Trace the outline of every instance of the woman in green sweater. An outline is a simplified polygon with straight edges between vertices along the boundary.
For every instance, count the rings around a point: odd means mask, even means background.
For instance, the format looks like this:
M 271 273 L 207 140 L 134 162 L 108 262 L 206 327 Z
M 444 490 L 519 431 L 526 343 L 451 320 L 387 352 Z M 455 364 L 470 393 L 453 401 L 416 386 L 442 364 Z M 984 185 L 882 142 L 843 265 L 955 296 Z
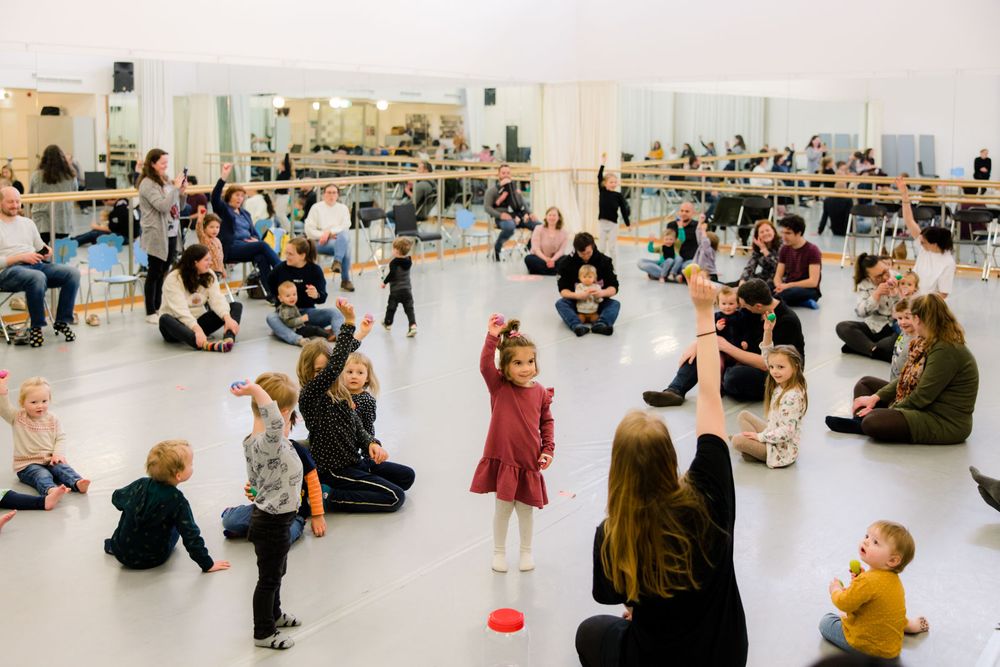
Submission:
M 964 442 L 971 432 L 979 382 L 979 375 L 976 360 L 965 344 L 964 331 L 943 299 L 937 293 L 916 297 L 910 305 L 915 334 L 923 339 L 924 355 L 912 355 L 898 379 L 885 385 L 873 395 L 855 397 L 852 411 L 862 418 L 861 427 L 863 433 L 876 440 L 893 443 L 956 444 Z

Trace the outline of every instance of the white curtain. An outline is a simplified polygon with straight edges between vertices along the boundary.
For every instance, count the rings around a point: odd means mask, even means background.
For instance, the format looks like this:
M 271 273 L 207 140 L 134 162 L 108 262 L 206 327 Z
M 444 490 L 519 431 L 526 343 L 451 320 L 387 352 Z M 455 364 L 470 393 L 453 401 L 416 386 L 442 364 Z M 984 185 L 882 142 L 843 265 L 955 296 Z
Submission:
M 174 110 L 172 81 L 167 66 L 163 61 L 147 60 L 139 60 L 136 73 L 139 101 L 141 140 L 139 151 L 141 160 L 150 149 L 159 148 L 170 154 L 174 153 Z M 178 165 L 172 164 L 171 172 L 180 169 Z
M 251 151 L 251 120 L 250 99 L 249 95 L 231 95 L 229 99 L 231 140 L 232 150 L 237 153 L 246 153 Z M 248 166 L 243 165 L 241 160 L 236 160 L 236 163 L 241 165 L 237 170 L 233 181 L 250 181 L 250 170 Z
M 465 103 L 463 108 L 465 139 L 472 151 L 477 153 L 480 146 L 484 141 L 482 136 L 485 119 L 484 88 L 464 88 Z
M 675 95 L 674 144 L 679 150 L 683 142 L 690 143 L 693 147 L 698 146 L 699 136 L 706 142 L 714 140 L 719 154 L 723 156 L 725 141 L 732 142 L 734 135 L 739 134 L 744 138 L 748 152 L 757 152 L 765 140 L 765 98 L 723 95 L 680 93 Z M 670 148 L 665 146 L 665 152 Z
M 632 154 L 634 160 L 642 160 L 649 151 L 653 141 L 659 141 L 664 148 L 665 155 L 673 143 L 674 119 L 674 92 L 654 90 L 632 87 L 622 87 L 619 94 L 621 126 L 621 151 Z M 680 152 L 680 145 L 675 146 Z M 697 145 L 692 142 L 696 149 Z
M 218 164 L 212 166 L 210 154 L 220 152 L 218 108 L 216 97 L 212 95 L 192 95 L 187 98 L 187 131 L 183 141 L 185 155 L 190 172 L 198 176 L 200 185 L 211 185 L 218 174 Z M 218 160 L 217 156 L 213 159 Z
M 869 147 L 875 148 L 876 164 L 881 164 L 881 155 L 880 157 L 882 137 L 882 117 L 883 113 L 882 102 L 879 100 L 869 100 L 865 106 L 865 123 L 864 134 L 859 144 L 858 148 L 863 149 Z

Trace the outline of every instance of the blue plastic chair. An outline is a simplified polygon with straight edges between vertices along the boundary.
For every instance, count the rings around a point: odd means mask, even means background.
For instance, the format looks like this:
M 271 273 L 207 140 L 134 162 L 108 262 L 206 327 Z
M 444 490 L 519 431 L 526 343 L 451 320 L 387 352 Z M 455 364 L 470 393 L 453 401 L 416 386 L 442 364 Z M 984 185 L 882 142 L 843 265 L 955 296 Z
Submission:
M 464 207 L 458 206 L 456 209 L 456 225 L 461 233 L 460 246 L 463 250 L 466 246 L 466 239 L 474 240 L 479 239 L 484 239 L 488 242 L 485 247 L 487 252 L 490 252 L 492 235 L 489 226 L 483 230 L 473 229 L 475 222 L 475 217 L 473 213 Z M 474 252 L 474 258 L 478 258 Z
M 104 301 L 107 321 L 109 321 L 109 297 L 111 287 L 117 285 L 123 288 L 121 307 L 121 312 L 124 313 L 124 305 L 125 287 L 129 289 L 131 305 L 131 310 L 134 310 L 134 299 L 135 287 L 139 280 L 137 276 L 126 274 L 123 269 L 121 274 L 114 274 L 114 269 L 117 265 L 121 269 L 118 252 L 112 244 L 96 243 L 89 249 L 88 258 L 90 269 L 88 276 L 88 292 L 85 304 L 85 316 L 92 296 L 92 288 L 94 282 L 106 284 Z M 97 278 L 92 278 L 95 273 L 99 274 Z
M 68 264 L 70 260 L 78 255 L 79 244 L 76 240 L 67 238 L 56 239 L 53 250 L 53 262 L 56 264 Z
M 133 244 L 133 256 L 136 262 L 141 268 L 148 269 L 148 253 L 141 248 L 139 240 L 137 238 Z
M 116 234 L 105 234 L 97 237 L 96 243 L 101 244 L 105 244 L 114 246 L 117 252 L 121 252 L 124 246 L 125 240 L 123 236 Z
M 255 228 L 259 238 L 263 241 L 266 234 L 268 230 L 272 229 L 272 220 L 267 218 L 259 220 L 255 224 Z
M 288 233 L 280 227 L 275 226 L 270 230 L 272 235 L 273 242 L 272 245 L 276 253 L 281 254 L 282 243 L 284 236 Z

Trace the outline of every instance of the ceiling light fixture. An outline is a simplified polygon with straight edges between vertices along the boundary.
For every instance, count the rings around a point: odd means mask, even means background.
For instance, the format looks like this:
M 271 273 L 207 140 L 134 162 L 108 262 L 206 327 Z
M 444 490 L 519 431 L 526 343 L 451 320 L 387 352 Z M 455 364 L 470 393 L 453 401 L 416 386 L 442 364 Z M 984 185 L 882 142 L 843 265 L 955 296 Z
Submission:
M 386 111 L 389 107 L 389 101 L 382 99 L 376 102 L 376 108 L 380 111 Z
M 272 105 L 277 109 L 282 109 L 285 105 L 285 98 L 279 95 L 275 95 L 272 99 Z

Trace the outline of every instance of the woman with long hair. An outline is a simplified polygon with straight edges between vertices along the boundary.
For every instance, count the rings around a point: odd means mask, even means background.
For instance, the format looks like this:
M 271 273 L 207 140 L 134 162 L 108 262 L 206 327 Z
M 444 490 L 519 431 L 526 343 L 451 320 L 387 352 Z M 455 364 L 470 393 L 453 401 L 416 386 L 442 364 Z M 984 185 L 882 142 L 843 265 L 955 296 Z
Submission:
M 891 360 L 897 333 L 893 325 L 894 307 L 901 297 L 898 286 L 887 261 L 873 254 L 863 253 L 855 261 L 854 288 L 858 295 L 855 313 L 862 321 L 843 321 L 836 325 L 836 334 L 844 343 L 843 352 L 852 353 L 887 362 Z
M 870 382 L 856 385 L 852 412 L 862 420 L 836 419 L 827 421 L 828 426 L 840 432 L 861 433 L 879 441 L 891 443 L 956 444 L 963 442 L 971 432 L 979 382 L 978 366 L 974 357 L 966 345 L 964 331 L 942 297 L 937 294 L 927 294 L 911 299 L 910 314 L 915 337 L 910 346 L 908 359 L 897 379 L 884 385 L 874 393 L 864 394 L 877 388 Z
M 158 312 L 161 306 L 164 280 L 176 257 L 178 236 L 180 228 L 179 214 L 185 203 L 186 180 L 182 172 L 171 181 L 167 178 L 168 154 L 161 149 L 155 148 L 148 152 L 141 168 L 138 185 L 141 233 L 140 246 L 148 255 L 148 267 L 144 290 L 144 298 L 147 317 L 146 321 L 155 325 L 159 320 Z
M 736 287 L 754 278 L 758 278 L 764 281 L 773 289 L 773 280 L 778 264 L 778 255 L 781 248 L 781 239 L 773 222 L 767 218 L 756 221 L 751 236 L 751 253 L 738 280 L 728 285 Z
M 696 315 L 698 376 L 701 385 L 696 411 L 697 453 L 686 474 L 678 472 L 677 455 L 666 425 L 653 414 L 636 411 L 628 413 L 615 431 L 609 475 L 607 518 L 596 530 L 594 545 L 593 596 L 601 604 L 625 604 L 623 617 L 605 615 L 588 618 L 577 628 L 576 647 L 583 667 L 675 664 L 738 667 L 746 663 L 748 646 L 745 617 L 733 566 L 733 533 L 735 517 L 735 493 L 720 390 L 721 376 L 713 312 L 716 289 L 702 272 L 696 272 L 688 284 Z
M 531 251 L 524 259 L 529 274 L 556 275 L 559 263 L 564 257 L 569 238 L 563 227 L 564 223 L 563 216 L 559 208 L 552 206 L 546 212 L 542 225 L 537 226 L 532 232 Z
M 30 178 L 29 186 L 31 194 L 70 192 L 78 190 L 77 176 L 64 153 L 59 146 L 52 144 L 44 149 L 36 170 Z M 50 235 L 54 230 L 56 238 L 68 237 L 72 229 L 71 215 L 72 211 L 72 202 L 52 202 L 31 205 L 31 217 L 46 243 L 51 243 Z
M 235 343 L 242 311 L 242 304 L 238 302 L 229 303 L 221 293 L 219 282 L 212 267 L 212 256 L 208 247 L 200 244 L 194 244 L 185 249 L 175 269 L 167 275 L 163 287 L 163 300 L 158 319 L 160 333 L 167 342 L 181 342 L 199 350 L 219 352 L 229 352 Z M 222 327 L 224 331 L 222 341 L 212 341 L 208 337 Z

